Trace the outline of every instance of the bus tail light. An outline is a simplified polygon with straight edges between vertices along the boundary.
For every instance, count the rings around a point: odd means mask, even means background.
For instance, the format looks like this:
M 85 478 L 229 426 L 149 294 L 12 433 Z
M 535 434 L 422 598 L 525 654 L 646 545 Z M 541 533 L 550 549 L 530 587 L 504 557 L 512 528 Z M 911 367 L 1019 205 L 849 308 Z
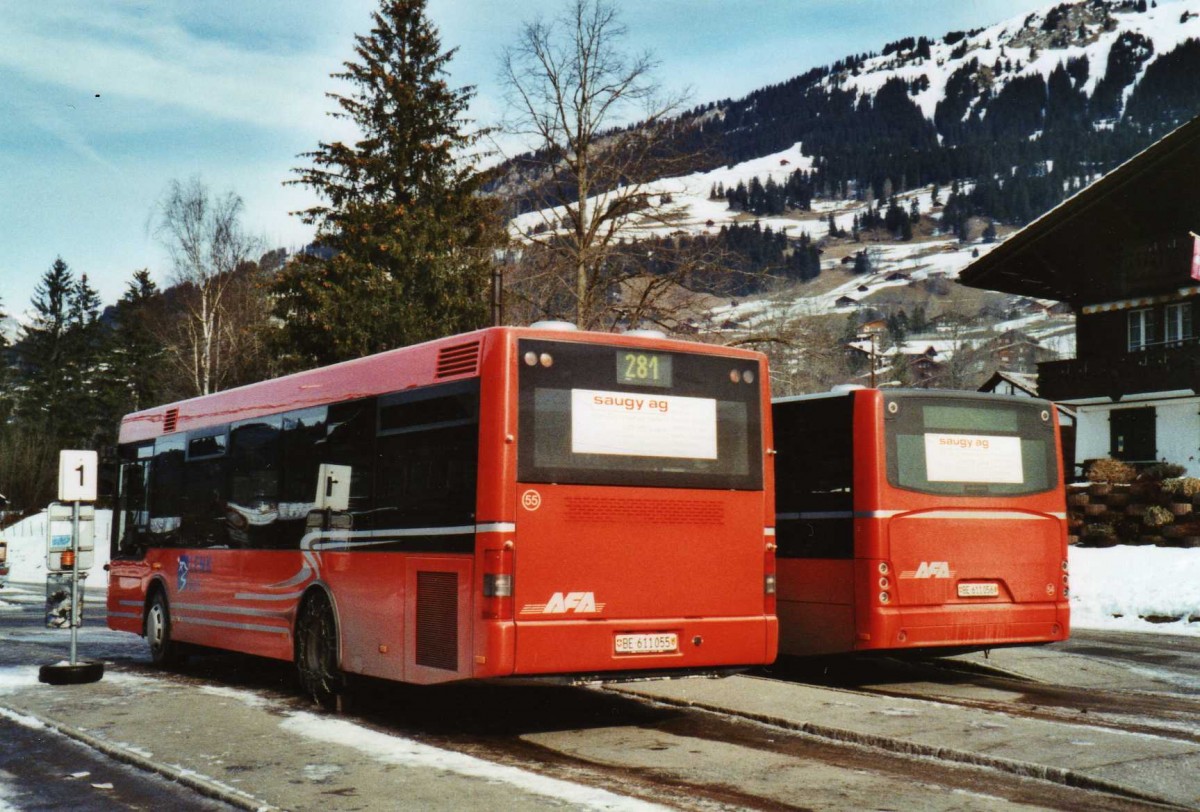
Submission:
M 766 595 L 771 596 L 776 595 L 776 574 L 766 574 L 764 582 L 764 591 Z
M 504 550 L 484 550 L 484 570 L 482 588 L 482 615 L 484 619 L 497 620 L 511 619 L 513 614 L 513 578 L 511 562 L 512 558 L 510 542 Z
M 891 572 L 891 565 L 886 561 L 880 561 L 877 566 L 878 574 L 879 572 L 878 586 L 880 590 L 878 596 L 879 603 L 885 605 L 889 603 L 892 597 L 890 593 L 891 582 L 888 576 Z

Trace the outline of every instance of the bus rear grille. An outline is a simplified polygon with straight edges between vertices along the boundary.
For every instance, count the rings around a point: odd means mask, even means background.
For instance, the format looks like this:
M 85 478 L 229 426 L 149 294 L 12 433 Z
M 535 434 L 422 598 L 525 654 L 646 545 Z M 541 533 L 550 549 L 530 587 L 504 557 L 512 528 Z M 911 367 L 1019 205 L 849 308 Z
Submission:
M 417 665 L 454 671 L 458 670 L 457 574 L 453 572 L 437 572 L 417 571 L 417 580 L 415 661 Z
M 175 432 L 177 427 L 179 412 L 178 408 L 167 409 L 164 415 L 163 424 L 163 434 Z
M 437 365 L 435 377 L 439 379 L 463 374 L 475 373 L 478 368 L 480 345 L 477 341 L 469 343 L 451 346 L 441 349 L 438 354 Z
M 725 520 L 724 507 L 720 501 L 704 500 L 627 499 L 616 499 L 601 497 L 567 497 L 566 502 L 566 517 L 568 521 L 583 522 L 633 522 L 647 524 L 682 524 L 715 525 L 723 524 Z

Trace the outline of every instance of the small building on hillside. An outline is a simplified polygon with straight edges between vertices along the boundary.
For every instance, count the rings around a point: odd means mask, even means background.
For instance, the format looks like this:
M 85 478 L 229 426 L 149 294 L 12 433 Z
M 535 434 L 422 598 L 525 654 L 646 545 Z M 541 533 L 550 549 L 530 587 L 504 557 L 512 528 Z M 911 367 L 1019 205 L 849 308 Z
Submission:
M 1039 363 L 1051 360 L 1055 360 L 1059 357 L 1057 353 L 1042 346 L 1037 339 L 1019 330 L 1008 330 L 984 343 L 980 349 L 989 356 L 992 366 L 1023 373 L 1034 373 Z
M 1095 458 L 1109 457 L 1142 464 L 1165 460 L 1185 466 L 1191 476 L 1200 476 L 1200 350 L 1195 326 L 1200 287 L 1200 218 L 1200 118 L 1176 130 L 1018 232 L 963 271 L 959 281 L 970 286 L 1068 303 L 1076 318 L 1076 358 L 1038 363 L 1038 390 L 1043 397 L 1068 406 L 1076 412 L 1076 466 Z

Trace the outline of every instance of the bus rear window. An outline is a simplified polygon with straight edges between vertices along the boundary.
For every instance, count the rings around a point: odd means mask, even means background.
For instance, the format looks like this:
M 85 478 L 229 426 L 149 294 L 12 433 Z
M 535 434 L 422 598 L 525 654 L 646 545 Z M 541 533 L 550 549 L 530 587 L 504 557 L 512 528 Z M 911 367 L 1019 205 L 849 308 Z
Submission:
M 520 340 L 520 413 L 519 478 L 528 482 L 758 490 L 762 487 L 761 424 L 757 362 L 750 360 L 537 340 Z
M 896 397 L 888 399 L 886 423 L 888 480 L 893 486 L 921 492 L 955 496 L 1006 496 L 1044 492 L 1057 485 L 1058 464 L 1049 404 L 1034 400 L 1029 403 L 924 397 Z

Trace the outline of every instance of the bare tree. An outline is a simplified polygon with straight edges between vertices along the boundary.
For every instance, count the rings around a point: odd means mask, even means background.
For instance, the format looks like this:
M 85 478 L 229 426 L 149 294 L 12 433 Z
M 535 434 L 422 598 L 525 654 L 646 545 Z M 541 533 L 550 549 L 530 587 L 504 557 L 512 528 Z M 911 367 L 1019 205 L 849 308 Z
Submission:
M 650 54 L 629 55 L 622 47 L 627 32 L 611 0 L 573 0 L 564 12 L 551 21 L 537 20 L 524 25 L 518 44 L 503 51 L 502 67 L 511 119 L 506 130 L 533 142 L 536 152 L 515 161 L 508 180 L 517 196 L 528 194 L 526 205 L 540 212 L 542 222 L 524 237 L 545 251 L 539 262 L 553 258 L 559 280 L 573 283 L 565 292 L 573 300 L 575 319 L 582 328 L 602 323 L 611 290 L 611 255 L 620 242 L 641 228 L 670 222 L 679 216 L 668 200 L 653 201 L 646 191 L 646 182 L 682 170 L 688 156 L 671 155 L 668 146 L 684 98 L 665 96 L 650 76 L 657 65 Z
M 839 316 L 817 312 L 805 312 L 789 306 L 794 300 L 793 291 L 783 291 L 752 325 L 741 329 L 737 338 L 729 343 L 758 350 L 768 355 L 773 394 L 780 396 L 825 392 L 835 385 L 856 382 L 861 379 L 861 371 L 855 364 L 856 354 L 849 349 L 844 322 Z
M 978 342 L 974 335 L 975 320 L 973 316 L 955 309 L 947 309 L 941 314 L 940 323 L 945 329 L 945 336 L 950 342 L 950 356 L 942 365 L 940 372 L 930 386 L 936 388 L 975 390 L 986 377 L 985 367 L 987 356 L 978 346 Z
M 239 283 L 237 272 L 259 249 L 262 241 L 249 235 L 242 226 L 243 200 L 231 191 L 216 197 L 197 177 L 186 182 L 172 181 L 154 216 L 153 231 L 169 253 L 173 265 L 171 280 L 178 288 L 179 303 L 184 311 L 167 352 L 187 379 L 190 394 L 201 395 L 216 391 L 225 385 L 237 350 L 238 326 L 231 323 L 231 292 Z
M 603 262 L 590 283 L 595 288 L 594 301 L 585 326 L 602 330 L 652 326 L 673 334 L 690 335 L 714 328 L 712 307 L 724 299 L 742 295 L 746 289 L 759 289 L 768 277 L 767 271 L 752 272 L 739 269 L 738 259 L 715 238 L 670 237 L 634 242 L 621 242 L 608 246 L 603 255 Z M 576 300 L 571 267 L 562 261 L 562 253 L 540 242 L 511 253 L 505 268 L 506 317 L 510 322 L 525 323 L 544 318 L 566 318 L 575 310 Z

